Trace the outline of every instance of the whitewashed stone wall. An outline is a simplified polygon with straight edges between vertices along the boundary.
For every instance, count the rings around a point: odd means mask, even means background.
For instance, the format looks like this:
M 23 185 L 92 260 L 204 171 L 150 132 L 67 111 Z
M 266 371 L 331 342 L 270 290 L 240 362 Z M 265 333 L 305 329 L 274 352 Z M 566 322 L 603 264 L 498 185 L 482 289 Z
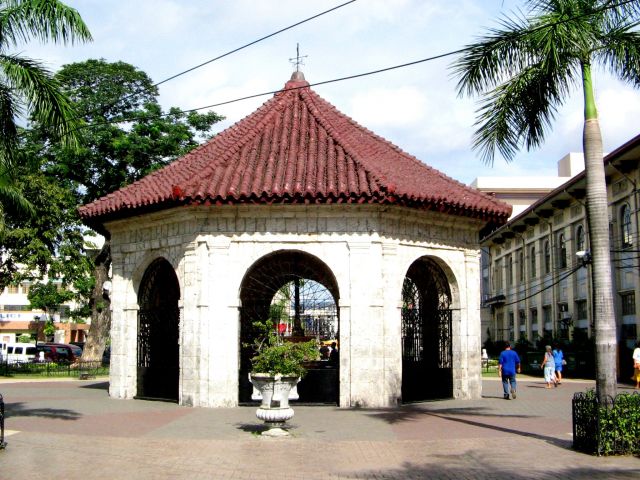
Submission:
M 324 262 L 336 277 L 340 298 L 340 406 L 385 407 L 399 404 L 401 393 L 401 288 L 406 273 L 413 262 L 424 256 L 435 259 L 448 277 L 452 294 L 453 322 L 454 398 L 478 398 L 481 393 L 480 370 L 480 314 L 478 229 L 483 225 L 470 219 L 395 207 L 341 205 L 279 206 L 238 206 L 180 208 L 106 224 L 112 235 L 113 270 L 112 321 L 112 345 L 110 395 L 119 398 L 132 398 L 136 393 L 137 291 L 146 268 L 155 258 L 163 257 L 174 266 L 180 285 L 180 404 L 213 407 L 232 407 L 238 403 L 239 336 L 239 296 L 244 275 L 255 262 L 267 254 L 280 250 L 298 250 L 315 256 Z

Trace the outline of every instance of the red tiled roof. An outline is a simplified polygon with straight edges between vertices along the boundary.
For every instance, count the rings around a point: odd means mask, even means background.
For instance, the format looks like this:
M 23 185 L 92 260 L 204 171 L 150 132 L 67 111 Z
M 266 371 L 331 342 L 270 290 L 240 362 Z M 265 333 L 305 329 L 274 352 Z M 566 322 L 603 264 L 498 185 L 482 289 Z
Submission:
M 205 205 L 295 203 L 370 203 L 393 204 L 445 212 L 502 224 L 509 218 L 510 206 L 444 175 L 358 124 L 312 91 L 302 75 L 296 73 L 284 88 L 253 113 L 163 169 L 80 208 L 80 215 L 89 224 L 99 224 L 103 221 L 181 205 L 201 204 Z

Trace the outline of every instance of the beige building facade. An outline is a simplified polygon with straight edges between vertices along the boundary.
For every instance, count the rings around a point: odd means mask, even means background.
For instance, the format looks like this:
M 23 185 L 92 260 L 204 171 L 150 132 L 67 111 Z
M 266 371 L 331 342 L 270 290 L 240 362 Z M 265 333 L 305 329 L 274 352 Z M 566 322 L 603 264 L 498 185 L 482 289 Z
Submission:
M 593 326 L 590 268 L 588 261 L 589 243 L 589 231 L 585 215 L 585 176 L 583 172 L 554 190 L 482 240 L 487 253 L 488 270 L 483 301 L 483 314 L 491 339 L 516 341 L 521 338 L 534 341 L 542 337 L 562 339 L 591 338 Z M 609 215 L 619 348 L 619 354 L 624 358 L 638 338 L 637 300 L 640 293 L 638 225 L 638 193 L 640 149 L 640 137 L 637 137 L 605 157 L 608 191 Z

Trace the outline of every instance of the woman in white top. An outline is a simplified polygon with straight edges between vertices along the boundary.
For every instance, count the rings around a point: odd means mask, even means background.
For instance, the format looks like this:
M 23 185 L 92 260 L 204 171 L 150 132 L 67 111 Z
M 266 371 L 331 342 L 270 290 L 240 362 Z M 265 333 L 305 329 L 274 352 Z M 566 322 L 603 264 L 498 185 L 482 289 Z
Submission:
M 547 384 L 547 388 L 551 388 L 551 385 L 557 386 L 557 380 L 555 374 L 555 364 L 551 346 L 547 345 L 545 348 L 545 354 L 541 366 L 544 370 L 544 377 Z
M 632 358 L 634 363 L 634 374 L 632 378 L 636 382 L 635 389 L 640 389 L 640 340 L 636 346 L 633 352 Z

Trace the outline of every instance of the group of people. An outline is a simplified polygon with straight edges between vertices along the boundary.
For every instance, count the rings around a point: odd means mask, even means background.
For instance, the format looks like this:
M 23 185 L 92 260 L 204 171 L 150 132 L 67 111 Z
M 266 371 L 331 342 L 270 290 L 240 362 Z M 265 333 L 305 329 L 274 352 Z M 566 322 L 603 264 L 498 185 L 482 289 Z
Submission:
M 546 388 L 556 387 L 561 384 L 562 378 L 562 371 L 563 367 L 566 363 L 562 350 L 558 347 L 553 348 L 548 344 L 545 348 L 545 352 L 541 367 L 544 371 L 544 377 L 546 384 L 547 382 Z
M 498 365 L 498 373 L 502 380 L 503 385 L 504 399 L 516 398 L 517 394 L 516 374 L 521 372 L 520 358 L 507 341 L 505 349 L 500 355 Z M 562 383 L 562 370 L 566 363 L 562 349 L 558 346 L 551 347 L 547 344 L 541 366 L 544 371 L 544 377 L 546 384 L 546 388 L 556 387 Z M 634 372 L 632 379 L 636 382 L 635 389 L 640 389 L 640 340 L 634 349 L 632 357 Z
M 330 348 L 325 344 L 322 345 L 319 350 L 321 359 L 337 365 L 338 363 L 338 358 L 339 354 L 336 342 L 332 342 Z
M 517 389 L 516 374 L 521 372 L 521 364 L 519 356 L 517 352 L 511 349 L 511 345 L 507 342 L 503 351 L 500 355 L 498 363 L 498 373 L 502 380 L 503 388 L 503 399 L 508 400 L 511 398 L 516 399 L 517 395 Z M 541 366 L 544 370 L 544 377 L 547 384 L 547 388 L 556 387 L 561 384 L 563 367 L 566 363 L 562 350 L 557 345 L 553 350 L 551 346 L 547 345 Z M 640 376 L 640 369 L 637 374 Z

